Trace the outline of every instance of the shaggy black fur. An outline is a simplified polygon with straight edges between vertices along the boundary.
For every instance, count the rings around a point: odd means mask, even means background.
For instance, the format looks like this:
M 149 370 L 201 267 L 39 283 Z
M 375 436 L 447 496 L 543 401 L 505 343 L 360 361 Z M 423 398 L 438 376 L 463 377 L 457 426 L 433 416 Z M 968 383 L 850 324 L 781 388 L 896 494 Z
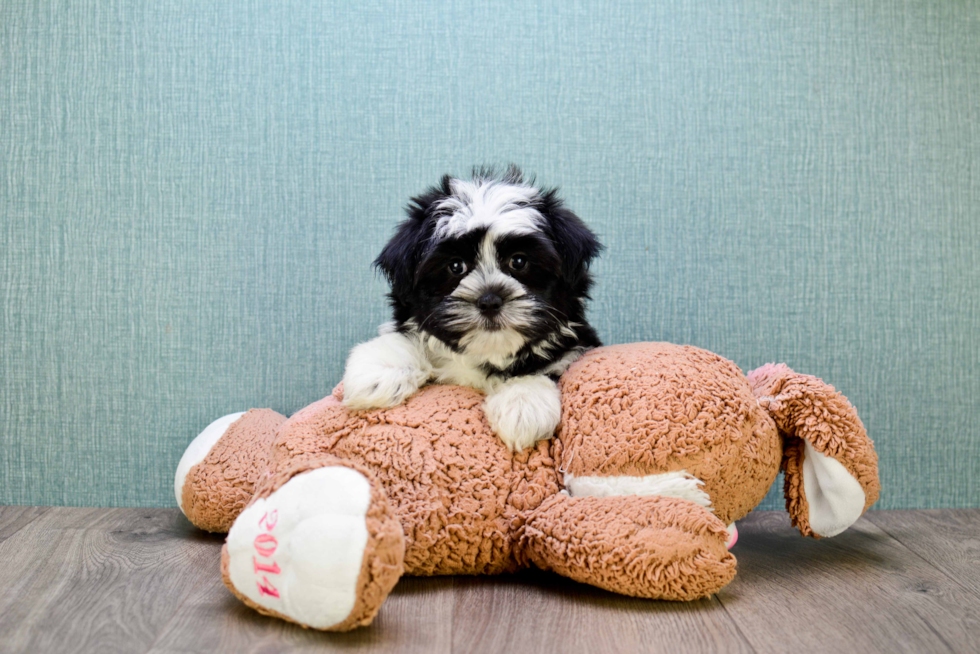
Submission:
M 505 370 L 484 363 L 483 371 L 486 375 L 506 378 L 539 373 L 574 349 L 596 347 L 602 343 L 585 318 L 585 306 L 593 282 L 588 267 L 603 248 L 596 236 L 576 215 L 566 208 L 555 189 L 543 189 L 530 205 L 544 218 L 540 232 L 528 235 L 505 236 L 496 243 L 500 269 L 519 282 L 538 305 L 534 314 L 516 329 L 528 340 Z M 450 265 L 461 260 L 472 270 L 485 230 L 475 230 L 455 238 L 435 239 L 435 229 L 441 215 L 438 204 L 452 195 L 451 177 L 447 174 L 438 185 L 413 198 L 406 209 L 408 215 L 374 263 L 391 285 L 389 296 L 396 328 L 403 332 L 420 330 L 435 337 L 456 351 L 465 332 L 450 321 L 453 303 L 460 300 L 450 297 L 462 278 L 452 273 Z M 474 180 L 516 184 L 530 183 L 515 166 L 498 175 L 491 169 L 474 170 Z M 515 254 L 525 255 L 527 265 L 517 271 L 509 264 Z M 541 344 L 550 340 L 553 345 L 542 354 Z

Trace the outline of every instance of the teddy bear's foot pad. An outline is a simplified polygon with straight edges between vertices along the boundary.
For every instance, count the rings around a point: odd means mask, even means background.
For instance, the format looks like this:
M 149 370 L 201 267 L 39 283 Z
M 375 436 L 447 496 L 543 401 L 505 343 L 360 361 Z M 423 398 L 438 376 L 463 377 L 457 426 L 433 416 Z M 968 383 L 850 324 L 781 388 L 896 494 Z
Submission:
M 239 412 L 226 415 L 213 421 L 188 445 L 179 462 L 175 475 L 175 493 L 178 505 L 181 509 L 186 514 L 183 504 L 183 494 L 186 478 L 191 469 L 205 459 L 215 445 L 225 434 L 233 423 L 239 420 L 246 412 Z
M 230 414 L 214 421 L 188 445 L 178 465 L 175 477 L 175 493 L 179 508 L 195 526 L 213 532 L 226 533 L 253 496 L 256 484 L 267 467 L 273 441 L 279 428 L 287 419 L 280 414 L 268 409 L 253 409 L 243 413 Z
M 265 498 L 261 497 L 243 511 L 229 532 L 226 548 L 227 581 L 244 600 L 259 609 L 317 629 L 328 629 L 344 622 L 350 615 L 357 601 L 363 560 L 370 539 L 365 519 L 372 502 L 371 484 L 361 473 L 342 465 L 314 469 L 295 476 Z

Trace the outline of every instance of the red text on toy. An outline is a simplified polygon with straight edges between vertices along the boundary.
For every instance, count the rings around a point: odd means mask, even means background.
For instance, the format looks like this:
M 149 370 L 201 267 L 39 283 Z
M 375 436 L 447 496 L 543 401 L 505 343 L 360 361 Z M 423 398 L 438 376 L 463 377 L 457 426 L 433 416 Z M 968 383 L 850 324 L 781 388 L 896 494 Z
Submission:
M 276 562 L 272 560 L 278 544 L 276 539 L 271 533 L 277 522 L 277 510 L 263 514 L 259 521 L 259 526 L 266 531 L 257 535 L 253 543 L 258 556 L 253 556 L 254 569 L 257 574 L 261 572 L 272 574 L 279 574 L 281 570 Z M 279 592 L 269 581 L 267 576 L 263 575 L 262 580 L 257 582 L 258 587 L 261 595 L 267 595 L 279 599 Z M 260 561 L 259 556 L 268 561 Z

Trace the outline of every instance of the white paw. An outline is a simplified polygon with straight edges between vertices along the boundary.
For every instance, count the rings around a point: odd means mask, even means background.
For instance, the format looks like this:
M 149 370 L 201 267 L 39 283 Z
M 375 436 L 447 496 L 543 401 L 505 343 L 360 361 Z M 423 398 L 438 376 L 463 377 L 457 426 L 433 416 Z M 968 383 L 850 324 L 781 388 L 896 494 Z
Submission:
M 561 410 L 560 394 L 556 384 L 545 376 L 536 375 L 514 378 L 499 385 L 488 395 L 484 405 L 485 413 L 494 432 L 511 451 L 519 451 L 531 446 L 537 441 L 546 439 L 552 436 L 560 420 Z
M 368 534 L 365 519 L 370 502 L 370 486 L 366 478 L 354 470 L 343 467 L 322 467 L 296 476 L 266 498 L 260 499 L 244 510 L 228 533 L 229 577 L 236 590 L 260 606 L 276 611 L 299 623 L 322 629 L 338 624 L 347 618 L 354 607 Z
M 175 476 L 175 494 L 178 505 L 183 513 L 182 498 L 183 490 L 187 475 L 194 466 L 204 460 L 214 446 L 227 431 L 231 425 L 243 416 L 245 412 L 240 412 L 221 417 L 209 424 L 187 447 L 178 464 Z
M 410 337 L 397 333 L 388 333 L 355 347 L 349 355 L 343 380 L 344 404 L 353 409 L 387 408 L 401 404 L 419 389 L 428 379 L 431 373 L 431 367 L 418 346 Z
M 361 369 L 354 374 L 347 373 L 343 379 L 344 403 L 349 408 L 359 410 L 364 409 L 387 408 L 399 405 L 405 402 L 421 385 L 416 375 L 411 370 L 383 367 L 379 366 L 368 370 Z

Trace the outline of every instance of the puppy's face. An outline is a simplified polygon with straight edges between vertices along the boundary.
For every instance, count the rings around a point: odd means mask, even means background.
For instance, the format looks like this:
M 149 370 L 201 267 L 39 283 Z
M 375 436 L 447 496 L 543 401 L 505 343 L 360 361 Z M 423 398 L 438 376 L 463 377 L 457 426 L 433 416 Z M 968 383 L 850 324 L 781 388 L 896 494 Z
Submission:
M 556 288 L 560 282 L 561 259 L 550 240 L 541 233 L 496 232 L 491 228 L 477 228 L 459 235 L 446 236 L 424 258 L 417 269 L 417 300 L 414 318 L 420 328 L 460 351 L 477 356 L 511 355 L 526 343 L 543 337 L 557 326 L 562 313 L 554 304 Z
M 524 182 L 517 170 L 499 178 L 477 176 L 473 181 L 445 178 L 441 186 L 413 200 L 408 219 L 375 262 L 391 282 L 396 324 L 413 327 L 432 335 L 456 351 L 486 359 L 511 356 L 526 344 L 544 339 L 576 318 L 591 281 L 586 270 L 600 246 L 588 228 L 562 205 L 553 191 L 543 192 Z

